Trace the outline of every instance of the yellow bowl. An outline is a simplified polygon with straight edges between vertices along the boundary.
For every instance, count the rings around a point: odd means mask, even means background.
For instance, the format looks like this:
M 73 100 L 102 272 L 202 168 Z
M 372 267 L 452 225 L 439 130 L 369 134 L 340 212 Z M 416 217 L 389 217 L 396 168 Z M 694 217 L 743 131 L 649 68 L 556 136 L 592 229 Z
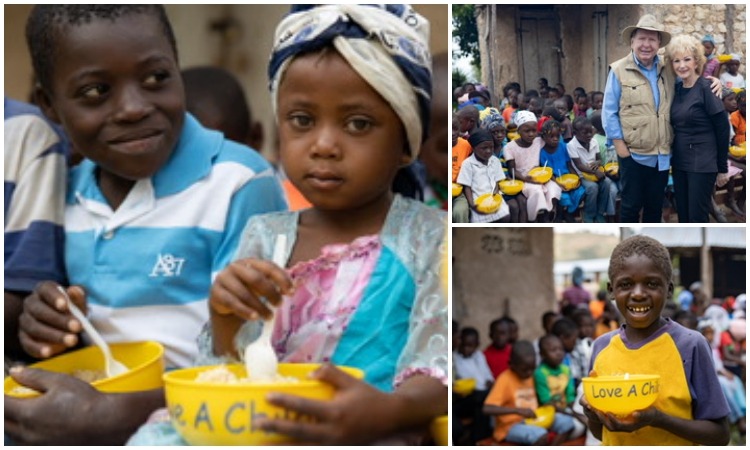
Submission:
M 163 386 L 162 377 L 164 370 L 163 354 L 165 350 L 160 343 L 152 341 L 121 343 L 110 344 L 113 357 L 121 362 L 131 370 L 126 373 L 92 382 L 91 385 L 101 392 L 114 393 L 134 392 L 159 388 Z M 28 367 L 41 369 L 64 374 L 71 374 L 77 370 L 96 371 L 104 371 L 104 358 L 98 347 L 90 346 L 33 364 Z M 25 398 L 37 397 L 39 393 L 24 389 L 18 390 L 21 386 L 10 377 L 6 377 L 4 386 L 5 394 L 10 396 Z
M 436 445 L 441 446 L 446 446 L 449 444 L 448 439 L 448 416 L 444 415 L 434 419 L 430 426 L 431 434 Z
M 525 423 L 538 426 L 547 429 L 551 427 L 554 421 L 555 407 L 551 405 L 547 405 L 539 407 L 535 410 L 536 418 L 529 418 L 525 419 Z
M 524 182 L 520 180 L 505 179 L 499 182 L 499 187 L 502 193 L 508 195 L 513 196 L 511 195 L 516 195 L 522 191 L 524 186 Z
M 743 144 L 743 146 L 730 146 L 729 148 L 729 152 L 732 156 L 736 157 L 741 158 L 746 156 L 746 148 Z
M 721 55 L 717 55 L 717 60 L 721 63 L 726 63 L 730 61 L 731 61 L 732 57 L 730 54 L 719 54 Z
M 609 376 L 586 377 L 582 379 L 584 394 L 587 400 L 592 407 L 601 411 L 613 413 L 618 416 L 627 416 L 636 411 L 646 409 L 655 402 L 659 394 L 660 375 L 613 375 Z
M 535 167 L 530 170 L 528 174 L 531 179 L 537 183 L 544 184 L 551 180 L 553 175 L 553 171 L 551 167 Z
M 614 175 L 618 174 L 619 170 L 619 163 L 617 162 L 611 162 L 606 164 L 605 163 L 604 168 L 605 172 Z
M 562 185 L 564 190 L 568 191 L 577 187 L 580 183 L 580 179 L 577 175 L 573 174 L 565 174 L 555 179 Z
M 502 203 L 502 197 L 499 193 L 492 196 L 490 193 L 481 195 L 475 199 L 475 204 L 479 212 L 486 214 L 494 213 L 499 209 Z
M 291 437 L 275 433 L 267 433 L 254 427 L 254 421 L 258 418 L 285 418 L 298 421 L 311 421 L 309 417 L 302 416 L 267 403 L 264 397 L 271 392 L 289 394 L 317 400 L 331 400 L 335 392 L 333 386 L 319 381 L 308 379 L 308 375 L 318 368 L 320 364 L 303 364 L 279 363 L 278 372 L 281 376 L 296 378 L 292 381 L 227 383 L 196 381 L 198 374 L 219 366 L 204 366 L 172 371 L 164 374 L 166 400 L 172 423 L 182 438 L 190 445 L 265 445 L 286 444 L 294 441 Z M 233 364 L 225 366 L 240 379 L 246 375 L 244 364 Z M 338 367 L 352 376 L 361 378 L 365 375 L 361 370 L 348 367 Z
M 463 190 L 463 186 L 460 184 L 456 183 L 452 183 L 452 196 L 455 197 L 459 196 L 462 192 Z
M 464 379 L 458 379 L 453 382 L 453 392 L 458 394 L 462 396 L 466 396 L 472 393 L 476 385 L 476 381 L 472 378 L 466 378 Z
M 581 172 L 581 176 L 588 181 L 597 182 L 599 181 L 596 175 L 593 174 L 588 172 Z M 597 170 L 599 172 L 603 174 L 604 173 L 604 169 L 600 166 Z

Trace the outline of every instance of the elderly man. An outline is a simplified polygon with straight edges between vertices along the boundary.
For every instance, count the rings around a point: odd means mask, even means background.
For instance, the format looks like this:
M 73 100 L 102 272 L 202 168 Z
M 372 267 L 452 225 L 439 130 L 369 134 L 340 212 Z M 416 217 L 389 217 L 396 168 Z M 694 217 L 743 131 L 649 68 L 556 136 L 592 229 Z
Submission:
M 660 222 L 665 189 L 667 184 L 670 164 L 670 149 L 673 137 L 670 122 L 670 107 L 674 94 L 674 76 L 657 54 L 658 49 L 666 45 L 672 38 L 652 15 L 643 15 L 636 26 L 626 27 L 622 35 L 631 48 L 631 53 L 611 65 L 605 90 L 602 116 L 607 137 L 612 140 L 618 155 L 621 184 L 621 222 L 638 222 L 642 210 L 642 222 Z

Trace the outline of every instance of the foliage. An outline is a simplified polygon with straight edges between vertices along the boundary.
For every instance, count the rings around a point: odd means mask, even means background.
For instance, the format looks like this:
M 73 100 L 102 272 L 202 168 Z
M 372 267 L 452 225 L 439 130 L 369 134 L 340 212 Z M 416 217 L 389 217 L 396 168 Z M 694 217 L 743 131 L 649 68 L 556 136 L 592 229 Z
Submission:
M 480 67 L 480 57 L 477 24 L 474 5 L 458 5 L 454 4 L 452 7 L 452 13 L 453 37 L 456 41 L 459 47 L 459 55 L 470 57 L 472 65 L 476 67 Z
M 452 89 L 463 86 L 468 80 L 467 75 L 457 68 L 452 69 Z

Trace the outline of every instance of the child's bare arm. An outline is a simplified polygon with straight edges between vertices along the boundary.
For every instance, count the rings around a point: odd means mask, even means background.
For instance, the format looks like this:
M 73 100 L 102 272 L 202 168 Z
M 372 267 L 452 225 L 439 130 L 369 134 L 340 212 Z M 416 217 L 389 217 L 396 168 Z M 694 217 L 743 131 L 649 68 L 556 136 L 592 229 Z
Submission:
M 151 413 L 165 404 L 163 389 L 129 393 L 107 394 L 99 392 L 89 384 L 68 375 L 27 368 L 23 368 L 17 373 L 15 368 L 11 373 L 18 382 L 44 393 L 39 397 L 28 399 L 5 397 L 5 433 L 11 437 L 15 444 L 26 445 L 124 445 L 128 439 L 147 419 Z
M 256 320 L 261 317 L 267 319 L 271 317 L 271 311 L 261 298 L 264 298 L 276 306 L 281 300 L 283 295 L 292 291 L 292 281 L 283 269 L 269 261 L 254 259 L 242 259 L 234 262 L 217 275 L 210 292 L 209 302 L 214 351 L 215 355 L 230 355 L 237 356 L 234 346 L 235 335 L 243 323 L 248 320 Z
M 432 419 L 447 412 L 447 388 L 437 380 L 426 376 L 415 376 L 406 381 L 393 393 L 386 393 L 350 376 L 331 365 L 323 365 L 314 376 L 333 385 L 338 390 L 332 401 L 320 401 L 282 394 L 269 394 L 269 402 L 289 410 L 306 414 L 316 419 L 315 423 L 302 423 L 280 419 L 259 421 L 257 426 L 266 431 L 283 433 L 304 442 L 331 445 L 372 443 L 404 431 L 426 427 Z
M 653 426 L 659 427 L 693 442 L 700 445 L 719 446 L 723 446 L 728 444 L 730 435 L 729 425 L 726 419 L 712 420 L 694 420 L 684 419 L 660 413 Z
M 493 405 L 484 404 L 482 412 L 487 415 L 498 415 L 517 414 L 527 418 L 534 418 L 537 416 L 532 409 L 526 408 L 504 407 Z
M 473 194 L 472 190 L 470 186 L 464 186 L 464 188 L 463 192 L 467 200 L 468 204 L 471 209 L 475 209 L 476 207 L 474 203 Z
M 622 432 L 631 432 L 646 426 L 661 428 L 698 445 L 726 445 L 729 440 L 729 427 L 726 419 L 710 420 L 695 420 L 679 418 L 667 414 L 652 406 L 651 408 L 633 413 L 626 421 L 620 421 L 613 414 L 594 411 L 597 420 L 601 420 L 600 425 L 605 427 L 611 431 Z M 595 437 L 600 438 L 601 434 L 597 435 L 591 421 L 592 416 L 587 413 L 590 428 Z

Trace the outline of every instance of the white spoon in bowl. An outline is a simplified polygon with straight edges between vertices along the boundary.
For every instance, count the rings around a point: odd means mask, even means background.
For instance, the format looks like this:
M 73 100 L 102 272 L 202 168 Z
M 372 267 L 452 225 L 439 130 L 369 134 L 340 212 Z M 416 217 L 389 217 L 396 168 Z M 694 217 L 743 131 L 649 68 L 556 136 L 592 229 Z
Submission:
M 271 380 L 276 376 L 278 367 L 278 357 L 273 348 L 271 341 L 271 335 L 273 331 L 276 315 L 275 309 L 269 304 L 273 314 L 271 318 L 263 323 L 263 328 L 259 337 L 245 348 L 244 353 L 244 360 L 246 369 L 247 377 L 253 380 Z M 272 261 L 277 265 L 281 267 L 285 266 L 286 240 L 286 235 L 279 234 L 276 238 Z
M 123 364 L 114 358 L 111 353 L 110 349 L 108 345 L 83 313 L 72 301 L 65 290 L 62 286 L 58 286 L 58 290 L 63 294 L 67 302 L 68 308 L 74 317 L 81 323 L 84 330 L 92 340 L 100 349 L 104 355 L 105 367 L 105 371 L 108 377 L 112 377 L 127 372 L 129 369 Z

